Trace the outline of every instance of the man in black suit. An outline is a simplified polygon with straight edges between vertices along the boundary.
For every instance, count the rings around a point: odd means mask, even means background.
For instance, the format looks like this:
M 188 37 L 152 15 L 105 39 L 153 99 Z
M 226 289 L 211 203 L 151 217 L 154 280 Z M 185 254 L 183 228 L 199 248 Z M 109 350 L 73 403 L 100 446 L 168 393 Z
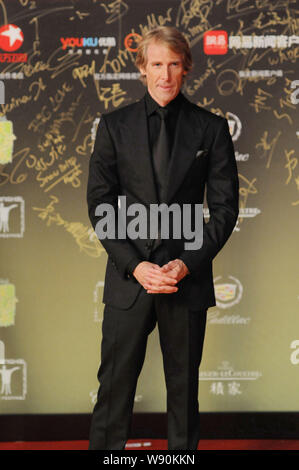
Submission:
M 117 211 L 120 202 L 125 197 L 127 208 L 136 203 L 142 204 L 148 215 L 153 204 L 176 204 L 181 208 L 190 205 L 191 221 L 194 227 L 198 205 L 203 203 L 205 187 L 210 216 L 208 224 L 202 219 L 203 235 L 201 248 L 186 249 L 187 238 L 183 233 L 180 239 L 174 236 L 164 239 L 160 228 L 157 237 L 136 238 L 122 237 L 100 239 L 108 254 L 103 300 L 105 304 L 102 334 L 101 363 L 98 374 L 100 386 L 91 424 L 89 449 L 124 449 L 129 433 L 137 381 L 144 361 L 147 339 L 157 322 L 167 390 L 168 448 L 174 450 L 197 450 L 199 438 L 198 377 L 205 331 L 207 309 L 215 304 L 212 268 L 212 261 L 232 233 L 238 214 L 238 178 L 233 146 L 227 120 L 189 102 L 180 91 L 185 77 L 192 65 L 190 49 L 182 34 L 170 27 L 162 27 L 148 32 L 139 44 L 136 63 L 147 86 L 145 96 L 135 103 L 101 116 L 90 164 L 87 196 L 90 220 L 97 233 L 104 215 L 100 208 L 107 203 Z M 127 229 L 132 217 L 125 220 L 116 220 L 116 225 L 123 223 Z

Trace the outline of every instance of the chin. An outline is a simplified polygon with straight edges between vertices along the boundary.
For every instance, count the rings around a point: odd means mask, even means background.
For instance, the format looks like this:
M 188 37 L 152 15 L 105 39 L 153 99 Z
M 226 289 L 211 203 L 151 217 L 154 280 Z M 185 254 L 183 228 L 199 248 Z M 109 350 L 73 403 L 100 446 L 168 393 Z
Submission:
M 170 101 L 175 98 L 175 96 L 178 94 L 172 90 L 170 91 L 163 91 L 159 93 L 160 98 L 164 100 Z

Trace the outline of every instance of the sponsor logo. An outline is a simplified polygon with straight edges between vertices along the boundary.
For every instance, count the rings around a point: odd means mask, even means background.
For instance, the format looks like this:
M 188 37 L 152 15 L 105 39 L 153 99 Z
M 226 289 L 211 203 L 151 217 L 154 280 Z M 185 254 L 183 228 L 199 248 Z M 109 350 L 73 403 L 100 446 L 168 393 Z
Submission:
M 24 37 L 22 30 L 17 26 L 13 24 L 8 24 L 0 27 L 0 49 L 6 52 L 4 53 L 0 53 L 0 62 L 27 62 L 27 54 L 15 52 L 23 45 Z
M 4 119 L 0 121 L 0 164 L 6 164 L 12 162 L 13 150 L 13 143 L 16 138 L 13 132 L 13 123 L 9 120 Z
M 5 86 L 3 81 L 1 79 L 0 81 L 0 104 L 5 104 Z M 2 76 L 1 78 L 3 78 Z
M 247 161 L 249 158 L 249 153 L 241 154 L 240 152 L 236 151 L 235 154 L 236 161 Z
M 94 390 L 89 393 L 89 396 L 92 404 L 95 405 L 97 400 L 97 395 L 98 391 L 96 390 Z M 141 402 L 143 398 L 143 396 L 139 394 L 136 394 L 134 398 L 134 402 L 137 403 Z
M 231 50 L 232 48 L 239 49 L 253 49 L 260 48 L 265 49 L 269 47 L 273 49 L 278 48 L 288 48 L 295 44 L 299 44 L 299 36 L 293 35 L 289 36 L 285 35 L 239 35 L 235 36 L 231 35 L 233 36 L 229 36 L 229 41 L 228 46 Z
M 91 140 L 94 142 L 96 138 L 96 134 L 98 126 L 100 121 L 100 117 L 98 117 L 94 119 L 92 123 L 91 134 Z
M 210 390 L 209 388 L 210 394 L 223 396 L 227 394 L 231 396 L 235 396 L 239 395 L 243 393 L 241 383 L 255 381 L 259 379 L 262 375 L 261 371 L 253 370 L 235 370 L 233 366 L 227 361 L 223 361 L 217 368 L 216 370 L 212 370 L 202 371 L 199 374 L 199 380 L 203 382 L 210 382 Z
M 274 77 L 282 77 L 283 75 L 283 70 L 279 69 L 277 70 L 240 70 L 239 72 L 239 76 L 240 78 L 249 79 L 268 79 Z
M 127 443 L 125 447 L 126 449 L 137 448 L 145 447 L 148 448 L 153 446 L 153 443 L 150 441 L 145 441 L 143 442 L 137 442 Z
M 219 55 L 226 54 L 228 49 L 228 40 L 227 31 L 218 30 L 216 31 L 208 31 L 204 33 L 203 39 L 204 49 L 204 53 L 208 55 Z
M 209 324 L 218 325 L 248 325 L 251 319 L 250 317 L 243 317 L 238 314 L 224 314 L 220 310 L 225 310 L 232 307 L 240 302 L 242 297 L 243 291 L 243 287 L 240 281 L 232 276 L 228 276 L 227 282 L 218 282 L 223 276 L 219 276 L 214 279 L 214 283 L 216 302 L 216 306 L 221 309 L 217 311 L 216 307 L 212 309 L 208 313 L 207 319 Z
M 295 87 L 295 90 L 291 93 L 290 98 L 292 104 L 298 104 L 299 102 L 299 80 L 295 80 L 291 82 L 291 88 L 294 89 Z
M 229 49 L 264 49 L 268 48 L 277 49 L 289 48 L 299 43 L 299 36 L 295 35 L 277 35 L 273 34 L 265 35 L 232 35 L 228 36 L 227 32 L 222 30 L 216 30 L 212 31 L 207 31 L 203 37 L 203 45 L 204 53 L 208 55 L 222 55 L 227 53 Z
M 19 196 L 13 197 L 5 196 L 0 198 L 0 237 L 5 238 L 19 238 L 23 237 L 24 232 L 25 228 L 25 203 L 23 198 Z
M 94 321 L 97 322 L 102 322 L 103 318 L 103 312 L 102 297 L 104 285 L 104 281 L 98 281 L 96 285 L 93 293 L 94 311 Z
M 261 213 L 261 209 L 253 207 L 252 208 L 248 207 L 242 207 L 244 208 L 239 208 L 239 213 L 238 217 L 234 230 L 235 231 L 240 232 L 239 219 L 248 218 L 252 218 Z M 208 207 L 203 209 L 204 218 L 209 218 L 209 211 Z
M 109 73 L 94 73 L 94 79 L 97 80 L 137 80 L 140 78 L 141 74 L 138 72 L 117 72 L 113 73 L 107 72 Z
M 230 315 L 224 314 L 226 315 L 221 315 L 221 312 L 218 310 L 211 310 L 208 314 L 208 322 L 209 324 L 218 325 L 247 325 L 250 321 L 250 317 L 241 317 L 241 316 L 237 314 L 237 315 L 234 314 Z
M 14 79 L 18 79 L 16 80 L 23 79 L 24 77 L 24 73 L 22 72 L 2 72 L 4 73 L 0 73 L 0 78 L 1 80 L 6 79 L 4 80 Z M 0 104 L 5 104 L 4 103 L 4 101 L 1 103 L 1 94 L 0 97 Z
M 243 291 L 243 287 L 240 281 L 236 278 L 232 276 L 228 276 L 228 282 L 218 282 L 223 276 L 219 276 L 214 279 L 215 292 L 216 302 L 217 307 L 222 309 L 226 309 L 231 307 L 239 303 L 242 297 Z
M 66 50 L 67 48 L 70 55 L 76 51 L 77 54 L 82 54 L 83 52 L 86 54 L 91 54 L 92 51 L 96 55 L 100 53 L 100 49 L 106 55 L 108 48 L 116 46 L 116 37 L 67 37 L 65 38 L 61 37 L 60 41 L 62 45 L 62 50 Z
M 290 356 L 290 360 L 291 364 L 296 365 L 298 365 L 299 363 L 299 340 L 293 340 L 290 345 L 290 348 L 293 349 L 293 350 Z
M 26 362 L 22 359 L 5 359 L 5 346 L 3 341 L 0 341 L 0 400 L 23 400 L 26 398 L 27 388 L 27 367 Z
M 0 327 L 7 327 L 15 324 L 16 306 L 18 300 L 16 296 L 15 286 L 7 280 L 0 280 Z
M 227 122 L 228 120 L 229 130 L 233 141 L 239 140 L 238 139 L 240 136 L 242 128 L 242 124 L 241 121 L 238 116 L 230 112 L 227 112 L 226 114 Z
M 137 52 L 138 44 L 142 37 L 139 34 L 135 33 L 130 33 L 125 37 L 124 42 L 125 48 L 132 52 Z
M 22 32 L 20 28 L 13 24 L 7 24 L 9 25 L 5 25 L 0 28 L 0 48 L 5 51 L 8 52 L 12 52 L 17 50 L 22 46 L 24 39 L 23 33 Z
M 84 47 L 88 47 L 88 48 L 92 47 L 96 48 L 97 47 L 109 47 L 116 46 L 116 41 L 115 37 L 80 37 L 82 38 L 74 37 L 69 37 L 65 38 L 61 37 L 60 40 L 62 44 L 62 49 L 64 50 L 68 47 L 77 47 L 79 48 Z

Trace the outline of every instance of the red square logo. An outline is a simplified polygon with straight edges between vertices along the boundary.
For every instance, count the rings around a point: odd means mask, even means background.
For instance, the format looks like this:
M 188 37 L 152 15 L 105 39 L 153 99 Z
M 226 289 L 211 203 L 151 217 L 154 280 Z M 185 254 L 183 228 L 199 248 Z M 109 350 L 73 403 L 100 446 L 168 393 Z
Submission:
M 228 39 L 227 32 L 222 30 L 216 30 L 214 31 L 209 31 L 205 32 L 203 37 L 204 43 L 204 53 L 208 55 L 222 55 L 227 53 L 228 47 Z

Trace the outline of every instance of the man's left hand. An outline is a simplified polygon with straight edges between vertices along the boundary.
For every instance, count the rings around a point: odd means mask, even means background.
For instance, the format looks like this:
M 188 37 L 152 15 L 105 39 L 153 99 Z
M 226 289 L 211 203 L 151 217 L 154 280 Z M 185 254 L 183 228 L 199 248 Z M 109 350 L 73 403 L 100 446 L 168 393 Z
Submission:
M 183 261 L 179 259 L 176 259 L 169 262 L 161 267 L 161 270 L 166 273 L 167 272 L 171 277 L 175 278 L 178 282 L 182 279 L 188 274 L 189 274 L 189 271 L 187 267 Z M 146 293 L 161 293 L 161 290 L 152 289 L 148 289 Z

